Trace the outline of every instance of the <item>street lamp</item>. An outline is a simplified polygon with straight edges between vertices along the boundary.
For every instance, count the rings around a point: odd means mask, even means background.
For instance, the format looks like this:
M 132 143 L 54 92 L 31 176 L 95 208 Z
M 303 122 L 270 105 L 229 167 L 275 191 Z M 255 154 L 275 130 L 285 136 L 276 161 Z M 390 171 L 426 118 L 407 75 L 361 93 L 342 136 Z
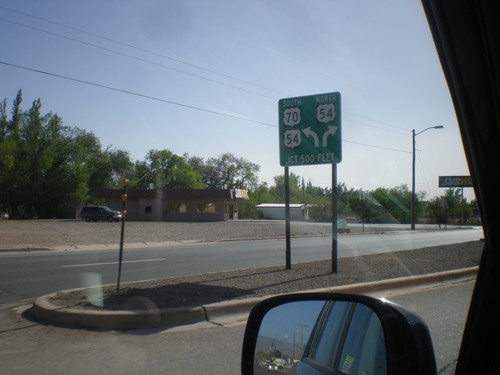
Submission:
M 416 204 L 415 181 L 415 169 L 416 161 L 415 156 L 416 144 L 416 136 L 430 129 L 441 129 L 445 127 L 441 125 L 429 127 L 417 133 L 416 133 L 414 128 L 412 131 L 413 150 L 412 153 L 412 186 L 411 209 L 411 230 L 415 230 L 416 214 Z

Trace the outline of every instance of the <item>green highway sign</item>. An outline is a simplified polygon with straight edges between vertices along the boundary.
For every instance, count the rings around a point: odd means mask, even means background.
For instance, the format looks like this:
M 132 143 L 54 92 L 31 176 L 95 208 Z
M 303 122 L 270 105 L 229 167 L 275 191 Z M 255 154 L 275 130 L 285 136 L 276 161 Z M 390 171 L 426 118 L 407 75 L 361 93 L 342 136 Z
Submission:
M 329 164 L 336 164 L 341 162 L 341 97 L 339 92 L 330 93 L 283 99 L 279 100 L 279 131 L 280 153 L 280 166 L 286 166 Z

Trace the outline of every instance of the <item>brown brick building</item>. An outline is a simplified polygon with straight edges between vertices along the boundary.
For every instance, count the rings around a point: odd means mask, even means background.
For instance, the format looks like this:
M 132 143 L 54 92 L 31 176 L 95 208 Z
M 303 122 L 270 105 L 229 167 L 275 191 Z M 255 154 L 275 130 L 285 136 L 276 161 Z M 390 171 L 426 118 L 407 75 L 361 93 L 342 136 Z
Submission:
M 238 202 L 243 199 L 248 199 L 247 191 L 240 189 L 208 190 L 202 189 L 182 189 L 178 190 L 162 189 L 127 189 L 127 219 L 143 221 L 222 221 L 238 219 Z M 106 205 L 115 210 L 122 210 L 121 196 L 123 191 L 107 189 L 95 191 L 95 197 L 103 199 Z

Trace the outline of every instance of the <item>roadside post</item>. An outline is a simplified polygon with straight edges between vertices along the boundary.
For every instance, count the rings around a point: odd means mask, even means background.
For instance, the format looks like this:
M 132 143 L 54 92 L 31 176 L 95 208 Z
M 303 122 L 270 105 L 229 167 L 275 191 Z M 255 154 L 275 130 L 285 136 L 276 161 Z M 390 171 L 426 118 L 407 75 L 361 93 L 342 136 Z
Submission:
M 333 163 L 332 166 L 332 262 L 332 273 L 338 273 L 338 229 L 337 206 L 337 193 L 338 195 L 337 188 L 337 164 Z
M 285 168 L 285 193 L 286 239 L 287 243 L 286 254 L 286 268 L 291 270 L 290 229 L 290 206 L 288 168 L 292 166 L 302 166 L 324 164 L 332 164 L 332 272 L 337 273 L 337 258 L 338 254 L 337 233 L 337 164 L 342 161 L 341 142 L 341 96 L 338 91 L 329 93 L 280 99 L 278 104 L 279 120 L 280 165 Z
M 124 233 L 126 217 L 127 211 L 126 212 L 127 206 L 127 196 L 128 180 L 124 179 L 122 182 L 123 190 L 121 197 L 122 205 L 122 210 L 121 233 L 120 237 L 119 260 L 118 277 L 117 282 L 116 293 L 119 293 L 122 267 L 123 255 Z
M 289 168 L 285 166 L 285 202 L 287 202 L 285 206 L 286 240 L 286 269 L 291 269 L 291 239 L 290 216 L 290 198 L 289 175 Z

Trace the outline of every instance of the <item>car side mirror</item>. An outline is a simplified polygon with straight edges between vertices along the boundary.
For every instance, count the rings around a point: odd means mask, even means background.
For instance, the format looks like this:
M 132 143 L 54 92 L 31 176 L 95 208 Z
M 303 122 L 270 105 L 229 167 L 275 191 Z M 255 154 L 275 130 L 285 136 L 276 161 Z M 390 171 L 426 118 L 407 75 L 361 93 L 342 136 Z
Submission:
M 256 374 L 272 372 L 287 373 L 298 375 L 303 374 L 436 374 L 436 364 L 432 342 L 427 325 L 419 316 L 403 307 L 386 300 L 360 295 L 342 294 L 302 293 L 272 297 L 261 302 L 252 309 L 248 319 L 244 337 L 241 366 L 242 374 Z

